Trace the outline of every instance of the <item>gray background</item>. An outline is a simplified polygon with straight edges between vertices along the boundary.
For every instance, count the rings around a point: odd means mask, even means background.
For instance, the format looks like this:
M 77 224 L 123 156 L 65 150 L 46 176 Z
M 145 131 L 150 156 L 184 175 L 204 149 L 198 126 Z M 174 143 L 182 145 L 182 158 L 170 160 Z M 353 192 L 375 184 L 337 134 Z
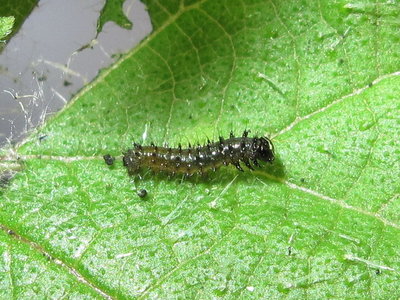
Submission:
M 0 147 L 11 145 L 20 140 L 25 136 L 35 127 L 42 124 L 47 117 L 62 108 L 78 90 L 88 83 L 98 74 L 99 70 L 108 66 L 114 62 L 113 55 L 125 52 L 132 48 L 136 45 L 152 31 L 152 27 L 149 16 L 143 4 L 137 0 L 128 0 L 124 2 L 123 9 L 126 15 L 132 21 L 133 25 L 131 30 L 124 29 L 111 22 L 105 24 L 101 33 L 96 37 L 96 30 L 97 20 L 105 0 L 41 0 L 38 5 L 24 23 L 20 30 L 9 42 L 0 56 Z M 85 45 L 91 46 L 80 50 Z

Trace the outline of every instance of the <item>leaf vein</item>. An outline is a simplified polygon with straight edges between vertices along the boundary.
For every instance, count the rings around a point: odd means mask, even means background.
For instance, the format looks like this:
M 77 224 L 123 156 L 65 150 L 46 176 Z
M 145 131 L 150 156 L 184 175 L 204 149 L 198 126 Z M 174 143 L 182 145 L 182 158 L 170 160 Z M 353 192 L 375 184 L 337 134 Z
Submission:
M 31 249 L 36 251 L 47 257 L 51 258 L 51 262 L 59 266 L 64 269 L 78 281 L 86 285 L 92 289 L 100 295 L 106 299 L 113 299 L 113 297 L 107 293 L 88 279 L 86 278 L 77 270 L 61 259 L 52 255 L 41 245 L 37 243 L 32 241 L 25 237 L 19 234 L 15 230 L 8 228 L 5 224 L 0 224 L 0 230 L 6 233 L 13 232 L 13 235 L 11 235 L 13 238 L 29 246 Z

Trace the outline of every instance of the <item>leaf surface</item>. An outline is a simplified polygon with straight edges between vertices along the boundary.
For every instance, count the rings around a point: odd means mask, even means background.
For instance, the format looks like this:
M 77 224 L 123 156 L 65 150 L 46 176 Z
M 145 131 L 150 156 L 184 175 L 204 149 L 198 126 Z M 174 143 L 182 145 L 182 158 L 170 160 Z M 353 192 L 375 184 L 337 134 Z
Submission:
M 14 17 L 0 17 L 0 41 L 2 41 L 11 31 L 15 20 Z
M 147 2 L 155 29 L 152 35 L 78 94 L 71 104 L 36 133 L 18 151 L 24 162 L 24 171 L 19 173 L 4 192 L 0 202 L 0 223 L 64 263 L 59 273 L 62 278 L 71 269 L 102 293 L 114 298 L 263 298 L 399 298 L 400 245 L 399 180 L 400 40 L 398 36 L 400 7 L 399 2 L 295 1 L 241 1 L 151 1 Z M 278 157 L 275 162 L 256 171 L 238 174 L 233 168 L 223 168 L 203 179 L 183 180 L 176 178 L 170 180 L 147 173 L 142 180 L 128 177 L 120 162 L 110 169 L 101 158 L 105 154 L 120 155 L 134 141 L 151 143 L 204 142 L 207 137 L 227 136 L 232 128 L 238 135 L 244 128 L 251 129 L 253 134 L 272 135 Z M 135 188 L 145 188 L 150 194 L 143 201 L 136 195 Z
M 110 21 L 114 22 L 121 27 L 130 30 L 132 27 L 132 22 L 127 18 L 122 9 L 123 4 L 125 0 L 112 0 L 114 1 L 106 0 L 99 16 L 97 27 L 97 35 L 101 32 L 105 23 Z

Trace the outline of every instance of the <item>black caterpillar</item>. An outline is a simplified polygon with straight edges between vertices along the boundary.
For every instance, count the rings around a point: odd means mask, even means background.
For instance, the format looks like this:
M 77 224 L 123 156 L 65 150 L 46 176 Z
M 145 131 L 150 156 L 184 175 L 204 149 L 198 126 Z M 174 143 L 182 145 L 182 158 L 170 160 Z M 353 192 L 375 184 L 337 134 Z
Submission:
M 196 173 L 201 174 L 208 173 L 210 170 L 215 171 L 219 166 L 233 164 L 238 170 L 243 171 L 240 162 L 243 162 L 249 169 L 254 170 L 252 163 L 256 166 L 260 166 L 258 160 L 271 163 L 274 159 L 274 148 L 272 142 L 267 137 L 259 137 L 248 138 L 248 131 L 244 131 L 242 137 L 235 137 L 231 131 L 229 139 L 224 140 L 221 136 L 218 142 L 213 142 L 209 141 L 203 146 L 192 147 L 189 143 L 189 147 L 185 149 L 179 144 L 178 148 L 159 147 L 152 144 L 149 146 L 143 146 L 135 143 L 133 149 L 129 149 L 123 156 L 123 164 L 127 168 L 130 175 L 136 174 L 143 168 L 148 168 L 156 172 L 161 172 L 168 173 L 172 175 L 179 174 L 183 174 L 187 176 L 191 176 Z

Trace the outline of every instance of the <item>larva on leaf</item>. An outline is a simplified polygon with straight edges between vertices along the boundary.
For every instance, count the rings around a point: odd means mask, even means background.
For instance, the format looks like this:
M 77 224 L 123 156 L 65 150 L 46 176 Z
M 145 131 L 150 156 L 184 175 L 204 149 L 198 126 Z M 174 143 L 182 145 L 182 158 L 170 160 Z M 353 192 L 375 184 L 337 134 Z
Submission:
M 243 171 L 240 162 L 244 163 L 249 169 L 254 170 L 252 165 L 259 166 L 258 160 L 271 163 L 274 159 L 274 148 L 271 140 L 265 137 L 248 137 L 248 131 L 244 131 L 242 137 L 235 137 L 232 132 L 227 140 L 220 136 L 219 141 L 215 142 L 208 141 L 204 146 L 199 146 L 184 148 L 179 144 L 178 148 L 159 147 L 152 144 L 149 146 L 144 146 L 135 143 L 133 148 L 124 153 L 123 158 L 123 164 L 127 168 L 130 175 L 138 174 L 141 169 L 149 168 L 155 172 L 167 173 L 172 175 L 181 174 L 188 176 L 195 174 L 204 174 L 210 171 L 214 171 L 221 166 L 231 164 L 235 166 L 239 171 Z

